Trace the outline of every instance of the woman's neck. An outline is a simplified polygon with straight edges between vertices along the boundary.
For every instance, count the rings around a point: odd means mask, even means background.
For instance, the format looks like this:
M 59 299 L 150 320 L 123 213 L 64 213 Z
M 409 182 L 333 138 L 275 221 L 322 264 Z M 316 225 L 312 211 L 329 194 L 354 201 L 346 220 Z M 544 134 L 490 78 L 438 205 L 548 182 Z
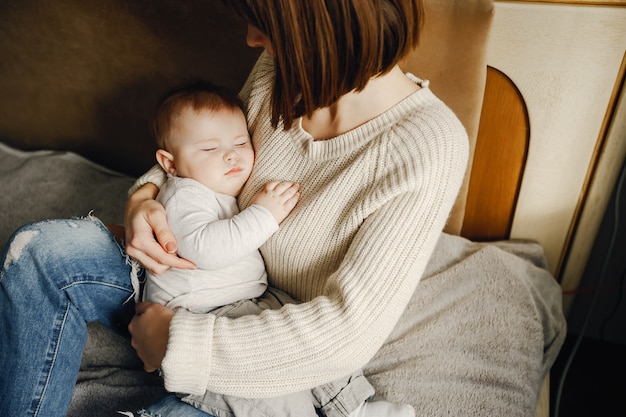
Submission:
M 381 76 L 372 78 L 366 85 L 364 89 L 358 92 L 353 91 L 344 95 L 333 105 L 315 110 L 311 117 L 303 116 L 302 121 L 302 127 L 316 140 L 322 140 L 329 139 L 350 131 L 376 117 L 392 107 L 420 88 L 420 87 L 407 78 L 399 67 L 395 66 L 392 70 Z

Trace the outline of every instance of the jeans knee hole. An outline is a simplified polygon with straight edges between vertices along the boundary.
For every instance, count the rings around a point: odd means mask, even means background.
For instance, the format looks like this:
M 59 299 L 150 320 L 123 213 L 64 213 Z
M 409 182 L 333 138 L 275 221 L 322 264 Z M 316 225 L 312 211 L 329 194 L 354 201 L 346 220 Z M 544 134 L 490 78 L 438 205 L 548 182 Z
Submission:
M 6 254 L 5 262 L 2 269 L 6 269 L 9 265 L 15 261 L 19 260 L 24 250 L 34 237 L 35 237 L 40 233 L 35 230 L 24 230 L 15 235 L 12 240 Z

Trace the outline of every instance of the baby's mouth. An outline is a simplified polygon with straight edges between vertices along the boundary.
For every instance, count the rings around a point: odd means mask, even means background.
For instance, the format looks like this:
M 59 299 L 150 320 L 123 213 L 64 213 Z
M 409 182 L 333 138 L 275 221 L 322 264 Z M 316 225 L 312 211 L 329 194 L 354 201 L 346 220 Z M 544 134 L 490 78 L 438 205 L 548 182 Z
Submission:
M 241 167 L 237 166 L 236 166 L 227 171 L 225 175 L 233 175 L 242 172 L 243 170 Z

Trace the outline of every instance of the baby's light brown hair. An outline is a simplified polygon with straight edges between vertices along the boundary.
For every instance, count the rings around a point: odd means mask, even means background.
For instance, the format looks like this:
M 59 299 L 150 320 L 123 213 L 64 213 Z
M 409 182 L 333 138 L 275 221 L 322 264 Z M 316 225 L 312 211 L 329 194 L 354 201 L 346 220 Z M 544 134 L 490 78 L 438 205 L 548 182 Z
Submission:
M 231 91 L 227 89 L 205 81 L 200 81 L 177 87 L 166 93 L 158 103 L 152 123 L 152 130 L 158 147 L 167 150 L 167 140 L 176 119 L 186 107 L 191 107 L 195 112 L 204 111 L 216 112 L 225 109 L 243 111 L 243 105 L 240 99 Z

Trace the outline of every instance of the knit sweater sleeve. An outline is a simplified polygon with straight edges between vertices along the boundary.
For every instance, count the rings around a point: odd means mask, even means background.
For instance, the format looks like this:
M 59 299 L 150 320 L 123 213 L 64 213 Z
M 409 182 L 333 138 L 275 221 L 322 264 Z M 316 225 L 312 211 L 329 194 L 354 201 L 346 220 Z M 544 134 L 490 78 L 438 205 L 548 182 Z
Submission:
M 155 185 L 160 189 L 165 183 L 167 179 L 167 175 L 160 165 L 156 164 L 136 180 L 129 190 L 128 193 L 129 196 L 135 192 L 142 186 L 148 183 L 151 183 Z
M 343 376 L 361 367 L 369 361 L 384 342 L 398 321 L 419 281 L 447 219 L 464 176 L 468 152 L 466 135 L 460 123 L 454 122 L 449 125 L 436 126 L 439 136 L 425 145 L 416 159 L 408 162 L 418 164 L 418 168 L 398 163 L 398 172 L 393 172 L 372 192 L 381 203 L 372 209 L 351 239 L 350 244 L 339 265 L 329 277 L 319 277 L 324 284 L 318 295 L 304 303 L 234 320 L 178 311 L 172 321 L 167 353 L 162 365 L 167 390 L 200 394 L 206 390 L 245 397 L 269 397 L 310 388 Z M 411 177 L 405 173 L 418 171 L 419 175 Z M 405 148 L 391 153 L 401 155 Z

